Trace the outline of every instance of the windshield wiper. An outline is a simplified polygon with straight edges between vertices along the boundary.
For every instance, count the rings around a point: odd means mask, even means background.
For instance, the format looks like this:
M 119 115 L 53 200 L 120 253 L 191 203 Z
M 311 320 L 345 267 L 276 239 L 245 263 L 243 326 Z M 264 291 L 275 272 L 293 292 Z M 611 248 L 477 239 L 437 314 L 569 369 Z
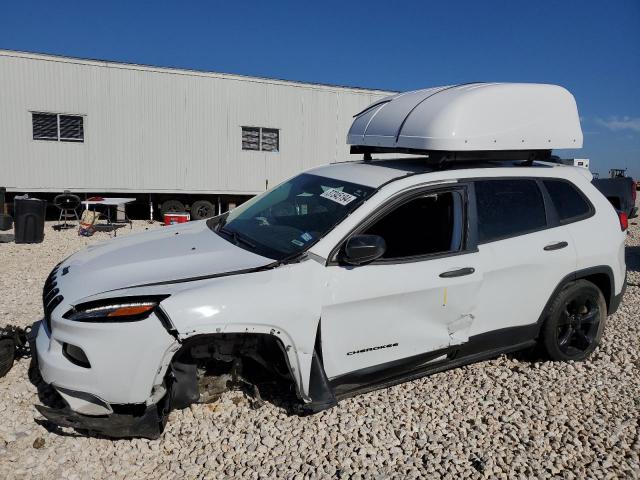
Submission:
M 217 231 L 220 231 L 224 226 L 227 222 L 228 216 L 229 216 L 229 212 L 226 212 L 223 216 L 214 227 Z
M 220 232 L 230 236 L 233 241 L 234 245 L 239 245 L 239 243 L 243 243 L 253 249 L 257 246 L 252 242 L 244 235 L 234 230 L 231 230 L 225 227 L 223 227 L 219 229 L 219 233 Z

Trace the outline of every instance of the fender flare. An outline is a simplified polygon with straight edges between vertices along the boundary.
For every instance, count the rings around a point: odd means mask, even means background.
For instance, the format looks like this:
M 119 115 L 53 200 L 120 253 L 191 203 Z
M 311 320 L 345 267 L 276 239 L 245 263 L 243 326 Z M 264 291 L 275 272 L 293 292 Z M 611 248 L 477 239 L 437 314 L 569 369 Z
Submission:
M 332 407 L 336 405 L 337 401 L 332 388 L 326 375 L 323 364 L 322 351 L 321 322 L 321 318 L 318 323 L 309 376 L 308 390 L 310 401 L 301 405 L 299 414 L 313 414 Z
M 537 321 L 538 329 L 537 336 L 543 324 L 547 317 L 550 305 L 563 288 L 569 283 L 595 275 L 606 275 L 609 282 L 609 292 L 602 292 L 607 304 L 607 315 L 614 314 L 624 293 L 624 288 L 618 296 L 615 295 L 615 281 L 613 271 L 609 266 L 601 265 L 575 271 L 567 275 L 558 283 L 545 305 Z

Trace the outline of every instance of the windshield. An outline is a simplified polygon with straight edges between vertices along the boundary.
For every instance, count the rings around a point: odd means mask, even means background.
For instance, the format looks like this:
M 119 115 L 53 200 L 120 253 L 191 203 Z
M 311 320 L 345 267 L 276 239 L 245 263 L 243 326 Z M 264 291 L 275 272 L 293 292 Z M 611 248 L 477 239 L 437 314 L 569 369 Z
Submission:
M 269 191 L 257 196 L 229 212 L 228 216 L 217 223 L 209 225 L 223 237 L 241 247 L 267 257 L 280 260 L 306 250 L 361 204 L 374 190 L 373 188 L 310 174 L 301 174 Z

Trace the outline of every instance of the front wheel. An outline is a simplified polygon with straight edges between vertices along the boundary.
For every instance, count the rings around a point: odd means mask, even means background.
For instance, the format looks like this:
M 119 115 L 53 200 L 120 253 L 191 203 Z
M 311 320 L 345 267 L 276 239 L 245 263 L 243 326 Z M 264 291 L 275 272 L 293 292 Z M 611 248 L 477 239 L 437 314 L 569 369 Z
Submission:
M 586 359 L 593 351 L 599 343 L 605 326 L 607 309 L 604 297 L 600 289 L 590 282 L 585 280 L 579 280 L 569 284 L 561 290 L 549 308 L 549 313 L 542 332 L 542 343 L 549 357 L 553 360 L 559 360 L 566 361 L 570 360 L 579 361 Z

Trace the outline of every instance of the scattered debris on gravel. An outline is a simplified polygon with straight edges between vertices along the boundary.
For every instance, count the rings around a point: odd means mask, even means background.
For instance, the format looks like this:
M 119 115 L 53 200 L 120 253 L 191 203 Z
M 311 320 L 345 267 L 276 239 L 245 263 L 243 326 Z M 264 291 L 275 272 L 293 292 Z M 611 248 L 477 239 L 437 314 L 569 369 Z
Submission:
M 276 477 L 401 478 L 435 477 L 460 478 L 621 478 L 640 477 L 640 254 L 640 229 L 634 220 L 630 228 L 627 251 L 630 287 L 617 314 L 609 318 L 602 344 L 586 363 L 554 363 L 512 354 L 342 401 L 336 408 L 308 417 L 291 416 L 269 403 L 256 410 L 239 392 L 226 392 L 217 402 L 172 412 L 165 432 L 161 440 L 117 440 L 85 437 L 72 430 L 55 428 L 43 421 L 33 406 L 38 400 L 36 389 L 28 380 L 29 359 L 17 359 L 13 368 L 0 382 L 0 478 L 129 478 L 272 478 Z M 0 326 L 13 325 L 25 327 L 42 317 L 40 292 L 45 278 L 56 263 L 83 246 L 110 238 L 107 233 L 98 233 L 90 238 L 78 237 L 73 230 L 55 232 L 47 222 L 44 244 L 24 245 L 5 242 L 0 234 Z M 134 221 L 133 230 L 122 228 L 118 236 L 159 226 Z

